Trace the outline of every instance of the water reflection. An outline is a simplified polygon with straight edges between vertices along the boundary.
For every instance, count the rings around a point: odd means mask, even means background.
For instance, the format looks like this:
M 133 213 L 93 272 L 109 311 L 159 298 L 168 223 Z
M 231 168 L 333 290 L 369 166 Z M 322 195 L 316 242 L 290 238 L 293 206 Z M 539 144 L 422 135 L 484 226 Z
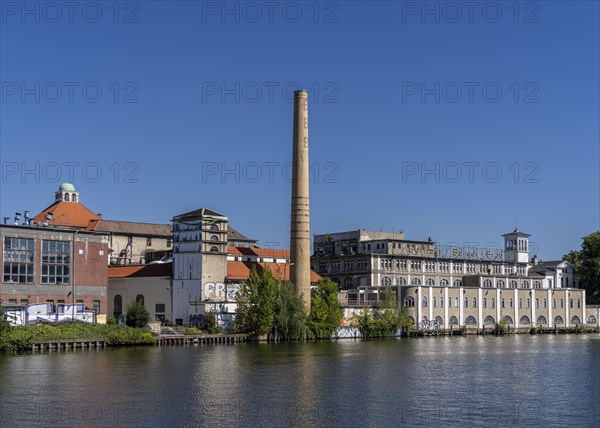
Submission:
M 600 422 L 597 403 L 600 399 L 600 341 L 598 336 L 530 336 L 410 339 L 360 342 L 350 341 L 291 344 L 256 344 L 159 348 L 132 348 L 67 352 L 10 357 L 0 355 L 0 422 L 1 426 L 108 425 L 137 426 L 199 426 L 214 425 L 237 426 L 420 426 L 440 425 L 599 426 Z

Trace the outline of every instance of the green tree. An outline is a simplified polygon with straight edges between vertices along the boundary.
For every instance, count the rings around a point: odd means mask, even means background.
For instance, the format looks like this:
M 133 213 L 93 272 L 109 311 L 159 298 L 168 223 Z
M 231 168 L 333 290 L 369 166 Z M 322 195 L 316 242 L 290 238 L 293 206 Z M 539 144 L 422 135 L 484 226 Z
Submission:
M 259 335 L 271 333 L 274 327 L 277 301 L 277 283 L 269 269 L 264 268 L 259 271 L 253 266 L 249 275 L 248 281 L 241 284 L 240 291 L 237 299 L 238 307 L 236 313 L 236 331 L 245 332 L 252 334 Z
M 574 265 L 575 273 L 579 273 L 581 266 L 581 255 L 579 251 L 573 250 L 568 253 L 568 254 L 564 255 L 562 259 L 569 262 Z
M 343 310 L 338 299 L 338 285 L 330 279 L 322 279 L 317 283 L 317 287 L 313 292 L 311 298 L 311 311 L 308 318 L 308 327 L 313 337 L 320 338 L 330 338 L 339 326 L 343 316 Z
M 368 338 L 386 337 L 394 334 L 398 328 L 409 327 L 412 323 L 404 309 L 398 307 L 396 293 L 390 289 L 386 289 L 384 295 L 383 305 L 379 308 L 374 308 L 370 310 L 367 308 L 363 308 L 363 315 L 357 318 L 359 328 L 363 337 Z
M 583 241 L 582 248 L 580 252 L 580 261 L 581 265 L 579 269 L 580 286 L 586 290 L 586 299 L 591 304 L 600 304 L 600 232 L 598 231 L 583 237 Z
M 126 309 L 127 313 L 126 318 L 126 325 L 130 327 L 139 328 L 143 328 L 147 326 L 150 321 L 150 314 L 148 310 L 142 303 L 134 301 L 129 304 Z
M 301 340 L 305 337 L 306 325 L 306 312 L 302 300 L 297 294 L 294 286 L 290 283 L 283 283 L 279 285 L 278 292 L 276 313 L 275 326 L 276 331 L 280 339 L 289 340 Z

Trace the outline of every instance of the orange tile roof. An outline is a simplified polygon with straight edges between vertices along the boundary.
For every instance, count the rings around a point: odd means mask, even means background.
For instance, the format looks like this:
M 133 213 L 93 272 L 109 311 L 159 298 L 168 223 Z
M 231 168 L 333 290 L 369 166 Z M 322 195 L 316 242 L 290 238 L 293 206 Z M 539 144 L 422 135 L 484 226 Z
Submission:
M 257 248 L 235 247 L 228 247 L 228 254 L 235 256 L 260 257 L 264 258 L 266 257 L 271 258 L 290 259 L 290 251 L 281 249 Z
M 172 263 L 159 263 L 161 264 L 137 265 L 113 266 L 108 266 L 108 277 L 111 278 L 136 277 L 156 277 L 171 276 L 172 270 Z
M 258 271 L 267 268 L 271 271 L 275 279 L 280 280 L 289 280 L 291 267 L 289 264 L 265 263 L 248 262 L 238 261 L 227 261 L 227 279 L 235 281 L 236 280 L 242 281 L 248 279 L 251 268 L 255 266 Z M 311 282 L 318 282 L 322 277 L 312 270 L 311 271 Z
M 75 227 L 90 230 L 94 230 L 97 223 L 100 219 L 100 217 L 79 202 L 68 202 L 60 200 L 54 203 L 35 216 L 33 219 L 34 223 L 44 222 L 47 213 L 51 213 L 53 217 L 49 224 L 56 226 Z

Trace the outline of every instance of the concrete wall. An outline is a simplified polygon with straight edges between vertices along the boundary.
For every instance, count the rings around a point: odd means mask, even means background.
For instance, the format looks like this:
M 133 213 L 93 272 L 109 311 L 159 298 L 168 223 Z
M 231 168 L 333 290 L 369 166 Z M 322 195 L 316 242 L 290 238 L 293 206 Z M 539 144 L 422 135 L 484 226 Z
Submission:
M 149 311 L 153 321 L 157 319 L 156 304 L 165 304 L 165 310 L 161 313 L 167 321 L 172 322 L 172 317 L 171 296 L 170 292 L 171 286 L 171 281 L 170 277 L 130 277 L 128 278 L 110 278 L 108 286 L 108 318 L 113 317 L 115 312 L 115 296 L 120 295 L 122 299 L 122 314 L 125 315 L 127 305 L 135 300 L 138 295 L 144 296 L 144 304 Z

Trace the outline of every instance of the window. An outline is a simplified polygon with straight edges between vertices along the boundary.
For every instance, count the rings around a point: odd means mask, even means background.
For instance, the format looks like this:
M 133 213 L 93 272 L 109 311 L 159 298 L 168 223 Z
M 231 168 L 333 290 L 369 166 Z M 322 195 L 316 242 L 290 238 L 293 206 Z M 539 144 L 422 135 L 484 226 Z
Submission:
M 407 261 L 405 260 L 396 260 L 396 266 L 398 270 L 403 270 L 404 272 L 407 268 Z
M 42 267 L 41 284 L 70 284 L 70 261 L 71 243 L 68 241 L 56 241 L 42 240 Z
M 528 289 L 529 287 L 529 282 L 527 281 L 523 281 L 522 284 L 522 288 Z
M 522 298 L 519 298 L 518 305 L 520 306 L 518 306 L 520 310 L 522 307 Z
M 570 299 L 570 308 L 573 308 L 573 299 Z
M 120 295 L 115 295 L 113 303 L 114 308 L 114 312 L 113 317 L 117 318 L 121 315 L 122 311 L 122 296 Z
M 484 325 L 495 325 L 495 319 L 491 316 L 487 315 L 484 320 Z
M 501 298 L 501 308 L 504 308 L 505 306 L 505 299 L 503 298 Z
M 210 238 L 211 241 L 215 242 L 219 240 L 219 239 L 216 235 L 212 235 Z
M 152 246 L 152 238 L 147 238 L 147 241 L 146 246 Z
M 534 281 L 534 283 L 533 288 L 536 289 L 540 289 L 541 287 L 541 282 L 539 281 Z
M 477 308 L 477 300 L 474 296 L 473 301 L 473 306 L 471 307 L 476 308 Z
M 211 231 L 215 231 L 219 230 L 218 225 L 215 224 L 211 224 L 210 229 Z
M 442 297 L 440 297 L 440 307 L 443 308 L 444 306 L 444 298 Z
M 553 308 L 556 308 L 556 299 L 553 299 Z
M 29 304 L 29 300 L 27 299 L 20 299 L 20 304 L 23 305 L 27 305 Z
M 554 324 L 564 324 L 563 318 L 560 316 L 556 316 L 554 319 Z
M 415 306 L 415 302 L 413 297 L 412 296 L 408 296 L 407 298 L 406 296 L 404 303 L 405 307 L 413 307 Z
M 210 252 L 219 252 L 219 250 L 217 246 L 213 246 L 210 248 Z
M 384 286 L 391 286 L 392 284 L 392 282 L 390 278 L 386 276 L 384 276 L 383 278 L 382 276 L 381 285 Z
M 465 320 L 465 324 L 472 325 L 478 324 L 475 317 L 470 315 L 471 316 L 467 316 L 467 318 Z
M 432 300 L 432 307 L 435 308 L 436 308 L 436 302 L 437 304 L 436 300 L 436 297 L 433 297 Z
M 32 239 L 4 237 L 4 253 L 3 282 L 22 283 L 34 283 L 34 240 Z
M 484 297 L 483 300 L 483 308 L 487 308 L 487 298 Z
M 581 307 L 581 303 L 579 298 L 577 301 L 577 308 L 580 308 Z
M 453 272 L 462 272 L 462 263 L 454 262 L 453 263 Z
M 168 248 L 172 247 L 172 239 L 170 238 L 169 237 L 166 241 L 166 245 Z
M 536 321 L 539 324 L 547 324 L 547 320 L 546 320 L 545 316 L 542 315 L 538 316 L 538 317 Z
M 452 306 L 452 299 L 450 296 L 448 299 L 448 307 L 451 308 Z
M 498 280 L 496 284 L 497 287 L 500 288 L 504 288 L 505 286 L 505 284 L 503 280 Z
M 484 287 L 487 288 L 492 288 L 492 281 L 490 279 L 486 279 L 485 281 L 484 279 Z
M 564 300 L 562 299 L 560 299 L 560 307 L 563 308 L 564 308 Z
M 454 287 L 461 287 L 462 285 L 462 280 L 460 279 L 456 279 L 454 282 Z
M 459 298 L 457 297 L 455 297 L 455 307 L 457 307 L 458 309 L 459 305 Z
M 513 306 L 513 299 L 511 298 L 509 298 L 509 307 L 512 308 Z
M 406 279 L 402 277 L 399 277 L 397 280 L 397 285 L 406 285 L 407 283 Z
M 517 288 L 517 282 L 515 280 L 511 280 L 509 283 L 510 288 Z
M 519 319 L 519 323 L 521 324 L 528 325 L 530 324 L 530 320 L 528 316 L 524 315 Z
M 434 286 L 435 284 L 435 280 L 433 278 L 429 278 L 426 280 L 426 284 L 430 286 Z
M 422 307 L 425 308 L 427 307 L 428 301 L 427 303 L 427 299 L 428 298 L 424 297 L 422 299 Z
M 443 286 L 447 286 L 449 285 L 449 281 L 447 279 L 443 279 L 440 281 L 440 285 Z
M 454 316 L 451 316 L 449 320 L 449 324 L 454 325 L 458 325 L 458 321 L 457 317 L 453 315 Z
M 421 285 L 421 281 L 420 279 L 415 277 L 415 278 L 412 279 L 411 282 L 412 285 Z
M 94 300 L 93 303 L 93 308 L 96 314 L 99 314 L 100 312 L 100 300 Z
M 421 261 L 417 260 L 411 260 L 411 265 L 410 267 L 411 271 L 421 271 Z
M 138 294 L 136 297 L 136 302 L 141 304 L 144 305 L 144 296 L 142 294 Z
M 547 300 L 545 297 L 543 300 L 543 307 L 546 308 L 547 308 Z M 536 302 L 536 307 L 538 307 L 539 303 L 539 302 L 540 301 Z
M 165 305 L 164 303 L 162 304 L 156 304 L 155 307 L 155 312 L 158 313 L 164 313 L 165 311 Z
M 464 297 L 464 307 L 467 308 L 468 308 L 468 297 Z
M 491 298 L 491 308 L 495 308 L 495 298 Z

